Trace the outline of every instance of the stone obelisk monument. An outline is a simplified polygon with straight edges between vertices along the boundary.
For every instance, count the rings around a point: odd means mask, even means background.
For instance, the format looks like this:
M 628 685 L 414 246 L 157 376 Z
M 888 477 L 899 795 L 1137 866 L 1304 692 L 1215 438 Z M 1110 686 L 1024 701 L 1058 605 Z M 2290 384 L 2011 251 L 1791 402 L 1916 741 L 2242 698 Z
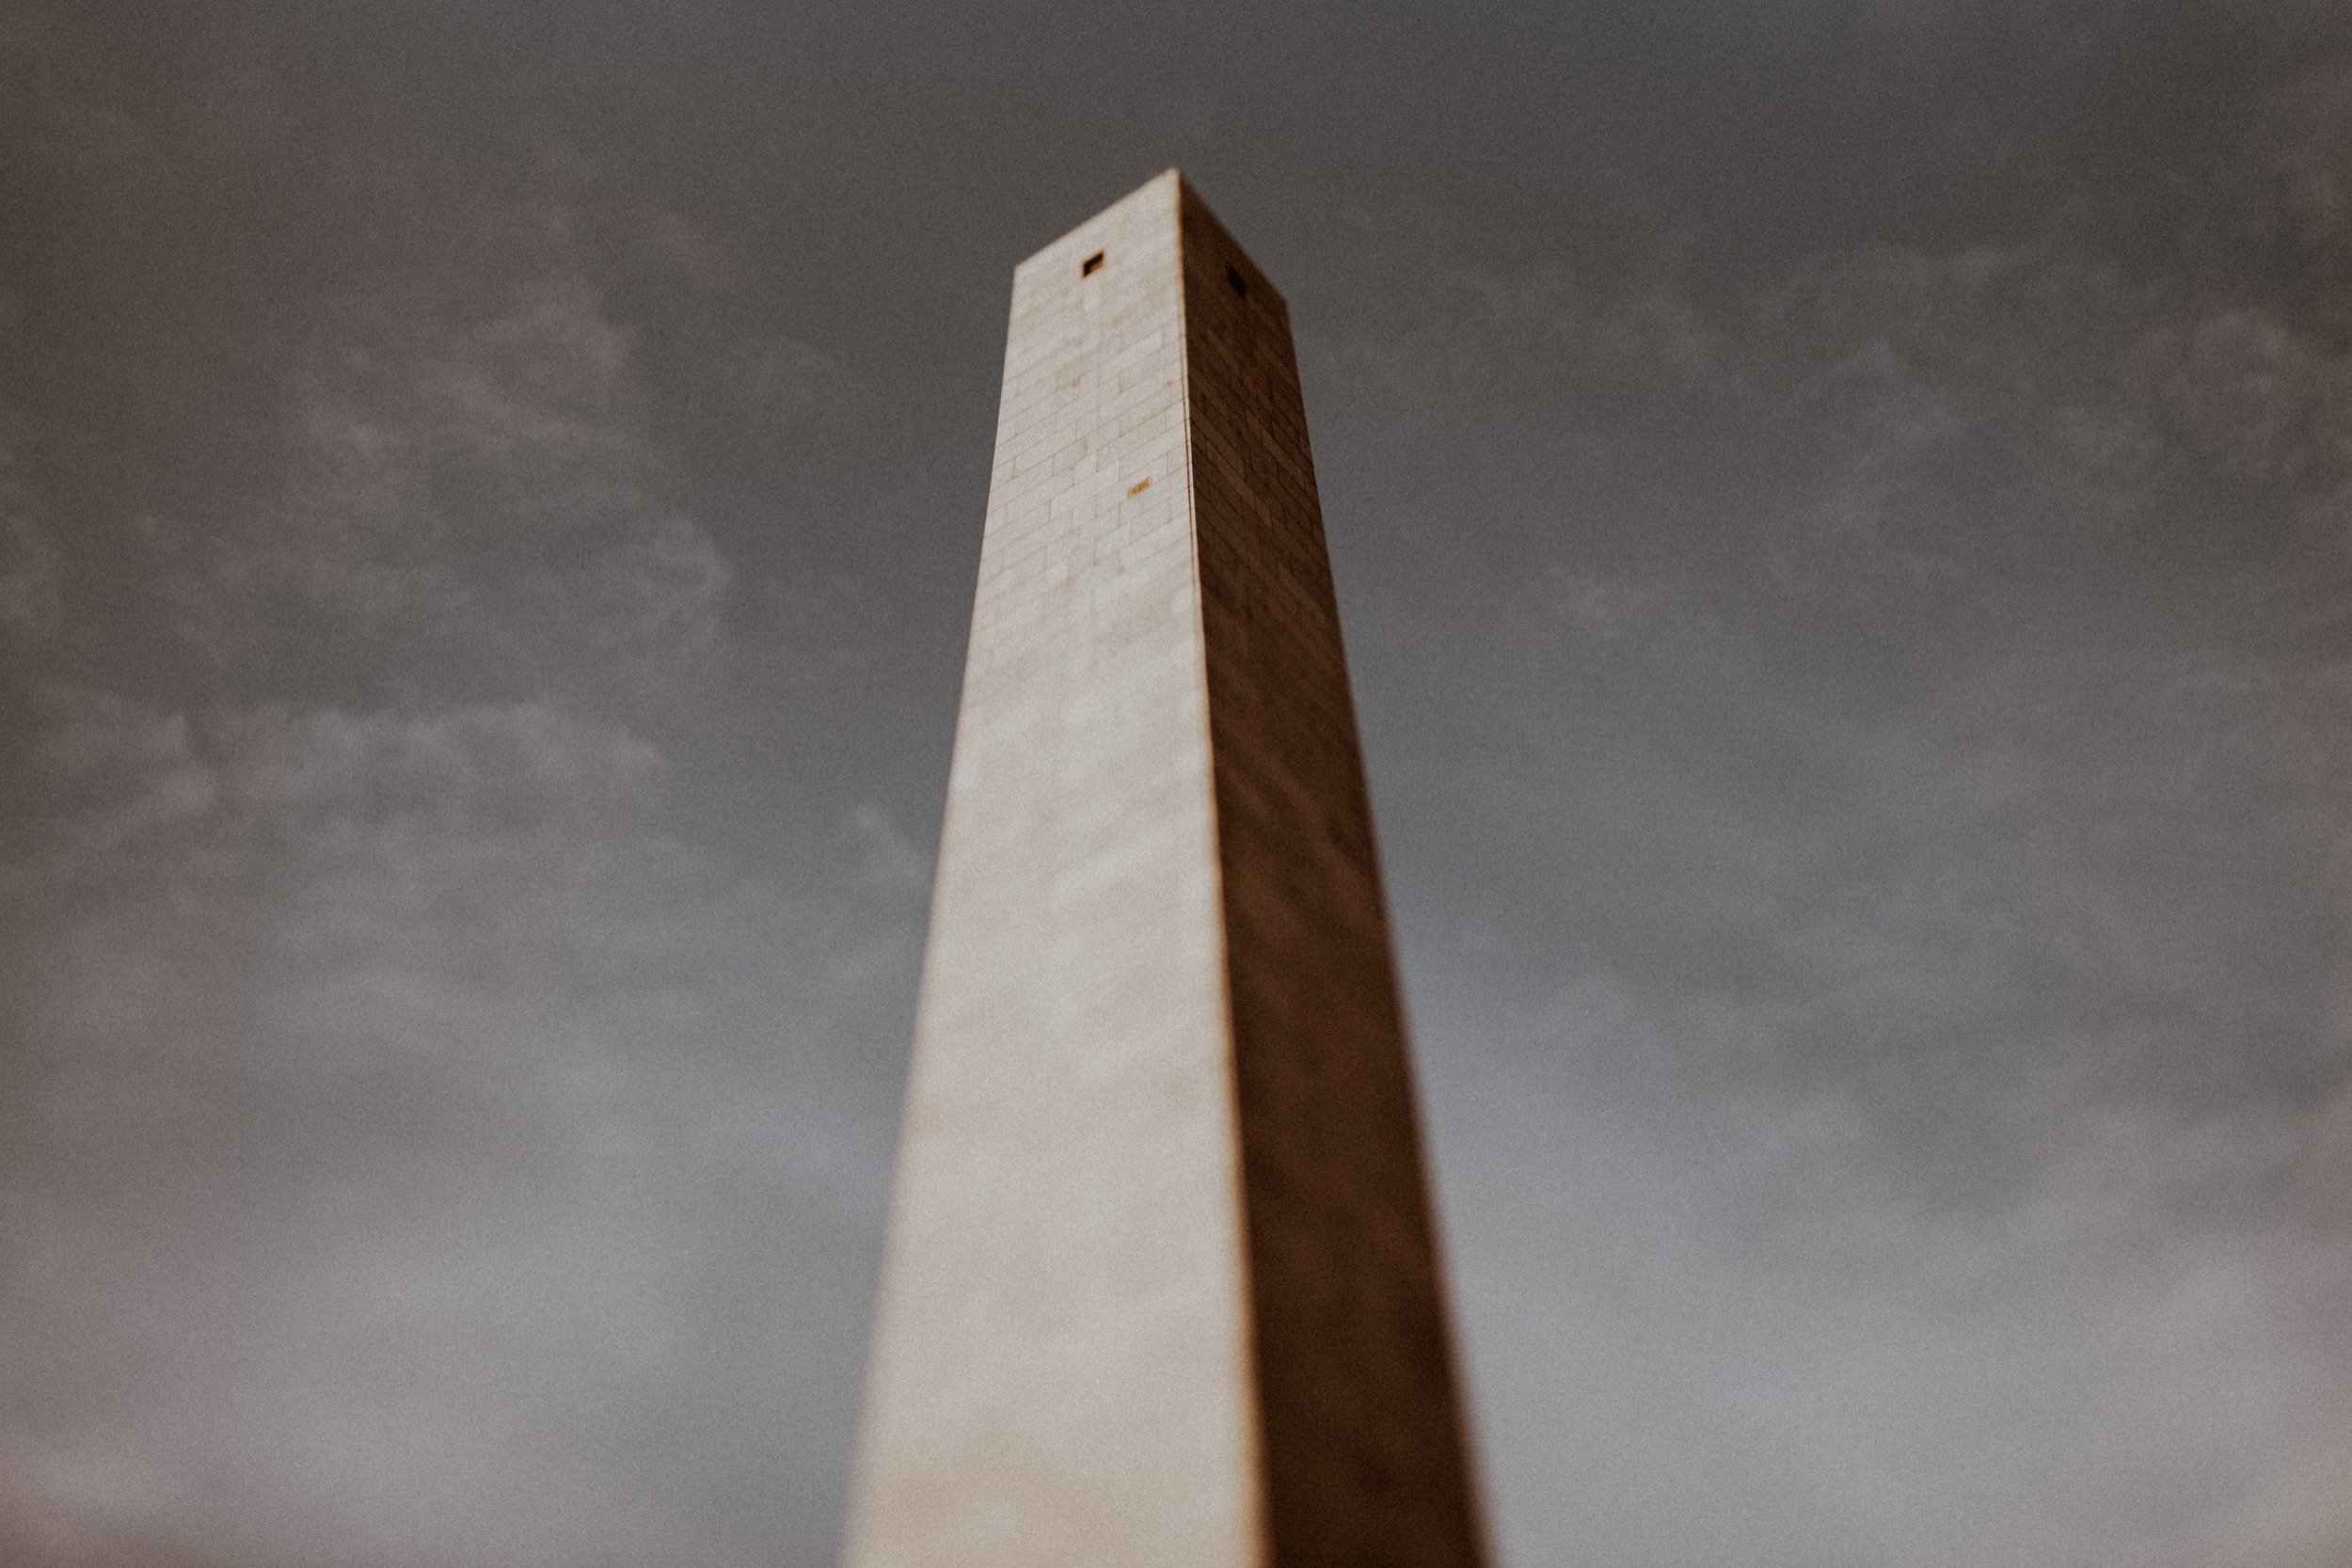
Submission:
M 992 487 L 949 788 L 846 1553 L 850 1568 L 1220 1568 L 1477 1564 L 1483 1556 L 1375 845 L 1284 300 L 1172 169 L 1033 256 L 1016 270 Z

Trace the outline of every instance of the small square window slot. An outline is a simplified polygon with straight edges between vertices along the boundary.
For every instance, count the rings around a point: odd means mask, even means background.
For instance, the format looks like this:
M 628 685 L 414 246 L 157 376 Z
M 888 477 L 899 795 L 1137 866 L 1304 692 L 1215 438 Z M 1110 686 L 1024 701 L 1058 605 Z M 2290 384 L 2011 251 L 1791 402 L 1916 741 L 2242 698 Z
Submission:
M 1246 298 L 1248 292 L 1247 281 L 1234 266 L 1229 263 L 1225 270 L 1226 278 L 1237 295 Z
M 1097 251 L 1083 261 L 1081 269 L 1081 277 L 1092 275 L 1104 265 L 1106 254 L 1102 251 Z

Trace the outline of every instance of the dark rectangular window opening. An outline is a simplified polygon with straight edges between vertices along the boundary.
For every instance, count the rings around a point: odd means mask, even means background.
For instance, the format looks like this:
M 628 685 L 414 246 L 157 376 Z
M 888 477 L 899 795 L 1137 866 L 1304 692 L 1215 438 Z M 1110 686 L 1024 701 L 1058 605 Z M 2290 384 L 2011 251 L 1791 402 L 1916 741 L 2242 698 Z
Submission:
M 1238 296 L 1246 297 L 1248 291 L 1247 281 L 1234 266 L 1229 263 L 1225 270 L 1227 279 Z
M 1102 267 L 1105 259 L 1105 252 L 1098 251 L 1083 261 L 1081 271 L 1082 277 L 1089 276 Z

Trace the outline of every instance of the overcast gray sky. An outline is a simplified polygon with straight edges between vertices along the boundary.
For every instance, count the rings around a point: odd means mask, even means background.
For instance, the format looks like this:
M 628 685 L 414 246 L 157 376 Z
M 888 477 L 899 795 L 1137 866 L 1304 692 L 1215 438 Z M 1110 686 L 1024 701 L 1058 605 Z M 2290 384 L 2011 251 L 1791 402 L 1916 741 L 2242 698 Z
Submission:
M 2339 1568 L 2352 1558 L 2352 37 L 2331 4 L 879 5 L 0 0 L 0 1560 L 32 1568 L 803 1568 L 834 1551 L 980 521 L 1011 263 L 1157 171 L 1180 164 L 1290 297 L 1395 910 L 1493 1513 L 1516 1568 Z

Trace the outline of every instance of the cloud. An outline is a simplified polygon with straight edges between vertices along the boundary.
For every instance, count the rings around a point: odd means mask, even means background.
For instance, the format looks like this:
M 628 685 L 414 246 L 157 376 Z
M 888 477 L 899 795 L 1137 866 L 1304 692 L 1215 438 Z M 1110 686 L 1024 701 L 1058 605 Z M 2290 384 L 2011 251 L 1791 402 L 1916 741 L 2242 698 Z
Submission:
M 2260 307 L 2243 306 L 2217 310 L 2185 329 L 2155 334 L 2141 351 L 2161 377 L 2166 405 L 2180 430 L 2240 475 L 2278 483 L 2299 494 L 2336 499 L 2352 480 L 2352 355 L 2334 354 Z
M 728 390 L 770 427 L 790 426 L 802 422 L 814 409 L 856 391 L 852 376 L 832 356 L 805 342 L 775 334 L 744 341 L 730 341 L 717 356 Z
M 6 480 L 0 480 L 0 635 L 23 646 L 38 646 L 55 640 L 63 627 L 62 557 L 32 517 L 9 503 Z
M 1772 678 L 1767 650 L 1684 582 L 1579 583 L 1565 624 L 1585 693 L 1511 731 L 1508 767 L 1549 789 L 1493 793 L 1448 850 L 1486 864 L 1485 838 L 1507 841 L 1522 877 L 1446 898 L 1406 867 L 1408 955 L 1490 1468 L 1515 1560 L 1966 1565 L 2324 1565 L 2351 1532 L 2346 1325 L 2327 1304 L 2352 1288 L 2343 1045 L 2352 978 L 2336 938 L 2352 869 L 2343 670 L 2207 648 L 2155 660 L 2056 654 L 1949 671 L 1938 699 L 1887 721 L 1814 713 L 1797 726 L 1841 781 L 1833 800 L 1790 799 L 1768 766 L 1722 770 L 1655 747 L 1687 727 L 1675 693 L 1745 678 L 1710 720 L 1735 747 L 1747 722 L 1808 700 Z M 1605 657 L 1652 660 L 1636 736 L 1607 705 Z M 1452 942 L 1441 923 L 1510 895 L 1541 901 L 1483 927 L 1531 948 Z M 1458 780 L 1483 780 L 1494 754 L 1466 747 L 1448 764 Z
M 1614 247 L 1563 238 L 1536 250 L 1433 223 L 1383 235 L 1383 288 L 1343 326 L 1308 335 L 1310 380 L 1343 398 L 1349 416 L 1421 433 L 1450 407 L 1502 405 L 1458 435 L 1478 462 L 1541 483 L 1582 531 L 1618 550 L 1674 543 L 1870 616 L 1893 599 L 1958 605 L 2026 592 L 2093 552 L 2130 545 L 2167 563 L 2195 552 L 2195 536 L 2228 527 L 2341 563 L 2352 384 L 2340 339 L 2348 308 L 2330 214 L 2352 165 L 2343 62 L 2327 55 L 2298 71 L 2266 69 L 2266 85 L 2213 126 L 2214 148 L 2196 167 L 2176 172 L 2169 228 L 2142 233 L 2125 194 L 2087 190 L 1991 243 L 1956 221 L 1947 233 L 1745 254 L 1740 241 L 1607 188 L 1581 192 Z
M 2249 137 L 2250 163 L 2256 175 L 2239 198 L 2247 203 L 2249 227 L 2265 240 L 2292 246 L 2318 277 L 2331 280 L 2339 292 L 2330 303 L 2341 304 L 2344 270 L 2341 264 L 2352 247 L 2352 71 L 2341 51 L 2314 50 L 2296 60 L 2297 69 L 2261 100 Z
M 1841 1092 L 1629 1101 L 1585 1074 L 1561 1086 L 1509 1073 L 1437 1103 L 1449 1141 L 1454 1242 L 1475 1366 L 1510 1369 L 1477 1386 L 1512 1558 L 1534 1563 L 1587 1555 L 1620 1562 L 2021 1564 L 2150 1565 L 2325 1563 L 2352 1526 L 2341 1484 L 2352 1459 L 2343 1428 L 2344 1332 L 2316 1306 L 2352 1284 L 2352 1238 L 2281 1216 L 2220 1225 L 2192 1217 L 2215 1192 L 2269 1180 L 2297 1144 L 2292 1126 L 2232 1126 L 2135 1113 L 2073 1117 L 2071 1152 L 2001 1205 L 1951 1209 L 1922 1196 Z M 1580 1055 L 1683 1047 L 1688 1014 L 1653 1015 L 1589 990 L 1541 1026 L 1548 1045 L 1565 1029 Z
M 36 649 L 56 641 L 64 626 L 64 558 L 51 535 L 52 523 L 28 470 L 37 421 L 21 406 L 0 394 L 0 646 L 12 644 L 20 650 Z M 17 355 L 23 352 L 22 310 L 18 296 L 0 286 L 0 354 Z
M 1523 1561 L 2334 1568 L 2344 1557 L 2346 1158 L 2342 489 L 2343 69 L 2288 26 L 2208 30 L 2198 8 L 2054 19 L 1908 6 L 1825 36 L 1814 18 L 1689 14 L 1496 37 L 1306 24 L 1216 92 L 1219 145 L 1283 150 L 1203 172 L 1289 268 L 1506 1542 Z M 924 879 L 919 816 L 943 758 L 960 612 L 944 453 L 982 458 L 1000 300 L 972 272 L 1126 155 L 1115 103 L 945 74 L 906 102 L 739 29 L 714 76 L 706 36 L 355 21 L 118 41 L 96 17 L 0 30 L 58 42 L 11 118 L 61 261 L 42 277 L 43 445 L 0 498 L 0 637 L 13 637 L 0 911 L 11 1134 L 0 1144 L 0 1557 L 80 1568 L 324 1568 L 822 1560 L 839 1500 Z M 916 129 L 943 103 L 1004 131 L 961 173 Z
M 2 1086 L 16 1112 L 0 1183 L 0 1557 L 47 1564 L 405 1568 L 421 1561 L 810 1563 L 830 1558 L 888 1157 L 890 1098 L 917 933 L 906 842 L 876 806 L 843 825 L 866 848 L 863 869 L 783 847 L 802 783 L 790 770 L 711 809 L 743 689 L 735 555 L 706 524 L 668 413 L 691 310 L 645 309 L 646 279 L 739 306 L 739 256 L 677 214 L 603 199 L 584 162 L 544 156 L 513 178 L 456 181 L 383 145 L 331 136 L 301 160 L 335 170 L 334 203 L 373 203 L 364 246 L 304 238 L 259 305 L 203 328 L 238 350 L 177 386 L 123 365 L 106 393 L 190 440 L 158 454 L 131 440 L 114 476 L 76 467 L 105 441 L 66 423 L 33 465 L 29 421 L 0 420 L 0 636 L 40 652 L 0 675 L 12 820 L 0 863 Z M 101 230 L 135 260 L 226 171 L 238 190 L 302 116 L 281 83 L 241 81 L 233 120 L 183 103 L 180 119 L 46 109 L 34 173 L 76 172 L 77 214 L 163 181 L 177 203 Z M 746 333 L 683 382 L 723 390 L 729 419 L 772 427 L 843 391 L 834 361 L 788 335 Z M 174 291 L 236 275 L 250 235 L 188 222 L 170 307 L 227 309 Z M 275 197 L 316 220 L 322 194 L 296 182 Z M 190 379 L 221 407 L 177 405 Z
M 879 894 L 903 897 L 926 893 L 931 880 L 929 858 L 877 806 L 863 802 L 852 809 L 850 825 L 860 847 L 858 879 Z
M 1454 703 L 1517 715 L 1507 729 L 1466 714 L 1445 762 L 1454 811 L 1442 847 L 1472 879 L 1400 866 L 1408 960 L 1490 1466 L 1515 1560 L 1963 1565 L 2323 1565 L 2352 1532 L 2346 1326 L 2325 1304 L 2352 1287 L 2344 1041 L 2352 978 L 2339 941 L 2352 869 L 2346 673 L 2340 658 L 2225 641 L 2122 650 L 2087 637 L 1951 663 L 1893 711 L 1856 709 L 1780 656 L 1774 625 L 1702 578 L 1583 572 L 1523 582 L 1492 609 Z M 1420 784 L 1391 770 L 1411 823 Z
M 836 1453 L 803 1446 L 829 1383 L 815 1367 L 753 1397 L 712 1385 L 713 1346 L 852 1333 L 857 1310 L 824 1276 L 778 1277 L 779 1259 L 840 1247 L 880 1188 L 883 1135 L 844 1111 L 828 1039 L 857 1000 L 837 988 L 903 939 L 784 895 L 677 836 L 665 818 L 668 763 L 636 736 L 535 701 L 403 713 L 271 705 L 182 715 L 89 689 L 53 689 L 34 851 L 1 885 L 24 998 L 24 1123 L 5 1170 L 9 1363 L 2 1504 L 61 1562 L 141 1537 L 222 1557 L 360 1564 L 489 1552 L 516 1564 L 620 1560 L 687 1550 L 708 1562 L 774 1561 L 774 1514 L 835 1483 Z M 732 1497 L 754 1470 L 765 1500 Z
M 317 326 L 288 375 L 281 491 L 269 504 L 200 531 L 167 517 L 150 524 L 180 631 L 227 672 L 259 667 L 307 639 L 332 638 L 341 662 L 383 673 L 429 661 L 516 693 L 556 685 L 583 693 L 675 694 L 714 674 L 734 573 L 714 539 L 673 501 L 669 465 L 649 429 L 633 334 L 609 316 L 569 210 L 550 198 L 475 210 L 428 263 L 345 294 Z

